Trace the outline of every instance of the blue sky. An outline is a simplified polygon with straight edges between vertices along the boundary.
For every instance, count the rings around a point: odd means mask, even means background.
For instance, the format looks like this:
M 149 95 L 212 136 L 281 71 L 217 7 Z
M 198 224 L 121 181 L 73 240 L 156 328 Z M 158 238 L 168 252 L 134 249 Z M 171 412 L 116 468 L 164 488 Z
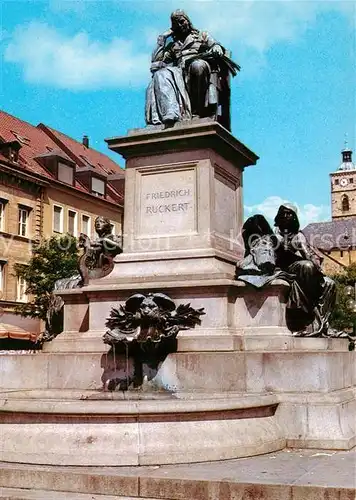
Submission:
M 0 7 L 1 25 L 0 108 L 34 124 L 43 122 L 79 140 L 85 134 L 89 135 L 92 147 L 108 152 L 103 138 L 126 134 L 127 129 L 144 126 L 144 94 L 149 78 L 149 59 L 157 35 L 169 28 L 169 13 L 176 8 L 184 8 L 197 28 L 207 31 L 232 52 L 234 58 L 242 67 L 242 71 L 232 82 L 232 133 L 261 157 L 257 166 L 246 169 L 244 195 L 246 215 L 258 211 L 272 217 L 280 200 L 288 200 L 298 204 L 302 224 L 330 218 L 329 172 L 337 168 L 346 132 L 350 148 L 355 148 L 355 3 L 338 1 L 227 1 L 132 1 L 90 0 L 73 2 L 69 0 L 35 1 L 2 0 Z

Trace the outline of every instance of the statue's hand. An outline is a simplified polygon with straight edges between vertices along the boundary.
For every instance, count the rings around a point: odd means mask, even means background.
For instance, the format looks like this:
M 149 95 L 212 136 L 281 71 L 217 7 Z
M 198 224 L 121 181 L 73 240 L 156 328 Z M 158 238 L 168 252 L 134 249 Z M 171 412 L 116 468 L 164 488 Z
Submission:
M 169 38 L 172 34 L 172 30 L 170 29 L 168 30 L 162 34 L 158 36 L 157 40 L 157 44 L 160 46 L 164 46 L 166 42 L 167 38 Z
M 162 61 L 156 61 L 151 64 L 150 71 L 153 73 L 166 66 L 166 65 L 167 64 Z
M 217 44 L 216 44 L 208 51 L 215 57 L 219 57 L 223 56 L 223 50 L 221 46 Z
M 90 249 L 94 251 L 98 251 L 102 250 L 103 246 L 101 241 L 96 240 L 90 243 Z

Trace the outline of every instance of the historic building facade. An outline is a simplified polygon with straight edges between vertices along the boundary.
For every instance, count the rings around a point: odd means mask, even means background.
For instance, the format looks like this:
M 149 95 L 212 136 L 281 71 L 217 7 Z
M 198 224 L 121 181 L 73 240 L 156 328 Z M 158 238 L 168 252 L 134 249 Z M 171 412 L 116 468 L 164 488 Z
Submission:
M 28 330 L 39 329 L 39 323 L 13 316 L 11 311 L 17 302 L 26 301 L 26 284 L 17 278 L 14 271 L 14 264 L 19 263 L 26 264 L 31 256 L 32 245 L 44 238 L 67 233 L 77 236 L 82 232 L 90 236 L 94 236 L 94 221 L 97 215 L 102 215 L 110 219 L 115 233 L 120 235 L 122 228 L 123 212 L 124 172 L 116 163 L 107 156 L 91 148 L 87 137 L 80 143 L 57 131 L 42 124 L 34 126 L 4 112 L 0 111 L 0 314 L 2 323 L 11 321 Z
M 331 201 L 331 207 L 332 221 L 309 224 L 304 231 L 311 244 L 317 248 L 323 254 L 324 258 L 323 266 L 326 273 L 340 272 L 344 268 L 352 263 L 356 262 L 356 166 L 353 162 L 352 157 L 352 150 L 346 146 L 342 151 L 342 161 L 338 168 L 335 172 L 330 173 Z
M 337 171 L 330 174 L 331 188 L 331 200 L 332 220 L 349 219 L 356 216 L 356 168 L 352 160 L 352 150 L 346 147 L 342 152 L 342 162 Z

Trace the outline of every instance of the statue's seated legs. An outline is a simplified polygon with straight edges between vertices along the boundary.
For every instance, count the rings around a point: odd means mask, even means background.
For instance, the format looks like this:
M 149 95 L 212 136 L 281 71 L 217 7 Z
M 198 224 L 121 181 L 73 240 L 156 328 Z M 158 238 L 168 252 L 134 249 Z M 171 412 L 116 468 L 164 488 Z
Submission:
M 147 90 L 146 107 L 146 119 L 147 123 L 158 124 L 163 123 L 166 125 L 173 125 L 174 123 L 183 119 L 187 119 L 191 117 L 190 108 L 190 103 L 181 68 L 169 66 L 158 70 L 154 72 L 151 82 Z
M 209 89 L 211 72 L 210 65 L 204 60 L 198 59 L 189 64 L 188 75 L 188 90 L 191 102 L 192 114 L 202 117 L 211 115 L 211 104 L 217 106 L 217 98 L 212 104 L 210 101 L 208 91 Z
M 157 100 L 157 105 L 159 114 L 163 123 L 166 123 L 170 121 L 174 122 L 181 119 L 181 114 L 179 105 L 179 101 L 176 97 L 176 90 L 172 82 L 173 74 L 168 68 L 162 68 L 153 75 L 153 83 L 155 92 L 159 97 Z
M 289 315 L 289 325 L 291 329 L 299 334 L 303 334 L 314 336 L 321 335 L 327 333 L 328 327 L 328 322 L 330 315 L 335 303 L 336 293 L 336 289 L 334 281 L 324 275 L 313 262 L 306 260 L 301 260 L 289 266 L 288 271 L 295 276 L 295 280 L 291 285 L 291 289 L 288 303 Z
M 288 272 L 296 276 L 296 281 L 300 287 L 303 292 L 308 295 L 308 304 L 310 304 L 309 308 L 313 308 L 317 303 L 322 293 L 323 275 L 317 267 L 312 261 L 306 260 L 302 260 L 294 263 L 288 268 Z M 299 304 L 299 307 L 303 309 L 304 308 L 302 304 Z M 297 305 L 300 301 L 297 299 Z M 308 307 L 306 303 L 305 308 Z

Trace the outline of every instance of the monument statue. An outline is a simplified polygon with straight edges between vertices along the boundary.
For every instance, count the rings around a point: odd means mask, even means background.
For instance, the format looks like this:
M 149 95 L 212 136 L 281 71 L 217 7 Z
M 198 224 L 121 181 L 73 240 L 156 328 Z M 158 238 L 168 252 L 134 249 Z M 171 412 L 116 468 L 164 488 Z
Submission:
M 336 300 L 336 290 L 335 283 L 328 277 L 324 275 L 321 269 L 321 260 L 309 244 L 300 228 L 296 207 L 290 204 L 285 204 L 280 206 L 275 219 L 275 225 L 277 229 L 278 244 L 276 251 L 277 259 L 276 263 L 279 268 L 295 276 L 291 284 L 291 288 L 287 307 L 289 311 L 290 322 L 293 329 L 300 328 L 299 335 L 314 336 L 327 334 L 329 324 L 328 321 Z
M 224 47 L 217 42 L 206 32 L 201 32 L 195 29 L 186 13 L 181 10 L 177 10 L 171 14 L 171 28 L 158 37 L 157 45 L 153 52 L 151 65 L 152 79 L 148 87 L 146 95 L 146 123 L 155 125 L 160 124 L 171 127 L 176 121 L 188 120 L 194 117 L 204 118 L 209 117 L 216 119 L 226 128 L 230 131 L 230 74 L 235 76 L 240 67 L 229 58 Z
M 287 305 L 287 325 L 296 336 L 328 336 L 329 318 L 335 303 L 336 295 L 335 282 L 323 274 L 319 257 L 309 244 L 300 228 L 296 207 L 290 204 L 285 204 L 280 206 L 275 219 L 276 233 L 274 234 L 268 223 L 262 215 L 256 215 L 250 218 L 245 222 L 242 232 L 246 251 L 245 258 L 237 264 L 236 278 L 256 287 L 261 287 L 278 278 L 290 282 L 290 289 Z
M 125 304 L 111 310 L 110 316 L 105 323 L 108 329 L 103 338 L 104 343 L 110 345 L 115 354 L 115 358 L 120 360 L 120 355 L 124 356 L 123 363 L 132 357 L 134 365 L 134 375 L 131 380 L 126 374 L 122 380 L 113 380 L 107 381 L 107 385 L 111 391 L 117 386 L 126 390 L 132 381 L 135 387 L 141 386 L 143 380 L 142 363 L 146 364 L 153 370 L 157 370 L 159 364 L 166 358 L 169 353 L 176 351 L 177 347 L 176 337 L 180 330 L 193 328 L 200 323 L 200 316 L 205 314 L 203 309 L 194 309 L 188 304 L 182 304 L 177 307 L 172 299 L 163 293 L 148 293 L 147 295 L 135 294 L 128 299 Z
M 98 216 L 95 221 L 95 229 L 99 238 L 92 241 L 87 235 L 81 233 L 79 239 L 79 246 L 84 248 L 84 253 L 79 260 L 79 269 L 84 285 L 87 284 L 90 278 L 97 279 L 108 275 L 112 270 L 114 266 L 113 259 L 116 255 L 122 253 L 122 238 L 117 236 L 112 233 L 112 226 L 109 220 L 102 216 Z
M 288 280 L 291 277 L 286 273 L 280 270 L 276 269 L 276 253 L 277 237 L 273 232 L 269 224 L 263 215 L 257 214 L 247 219 L 242 228 L 242 236 L 245 247 L 245 252 L 244 259 L 237 263 L 236 274 L 237 279 L 258 288 L 262 287 L 277 278 Z
M 90 277 L 95 279 L 106 276 L 111 272 L 114 267 L 113 257 L 122 252 L 122 245 L 121 238 L 112 234 L 112 227 L 109 219 L 102 216 L 98 216 L 94 223 L 98 238 L 92 241 L 87 235 L 81 233 L 79 237 L 79 248 L 84 248 L 84 253 L 78 258 L 78 273 L 68 278 L 63 278 L 56 281 L 54 286 L 46 316 L 45 330 L 40 340 L 41 344 L 52 340 L 63 331 L 63 308 L 64 302 L 61 296 L 54 293 L 62 290 L 79 288 L 88 284 Z

